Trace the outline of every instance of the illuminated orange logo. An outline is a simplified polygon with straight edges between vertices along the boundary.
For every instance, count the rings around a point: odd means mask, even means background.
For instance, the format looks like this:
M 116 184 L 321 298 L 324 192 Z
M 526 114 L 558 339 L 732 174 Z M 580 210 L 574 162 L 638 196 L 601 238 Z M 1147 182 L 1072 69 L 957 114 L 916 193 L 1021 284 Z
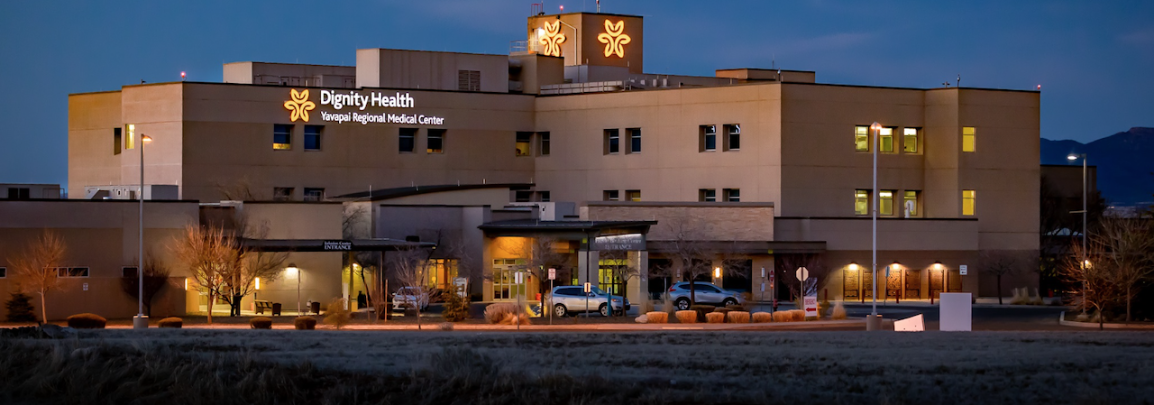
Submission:
M 290 116 L 292 123 L 299 119 L 307 123 L 309 120 L 309 115 L 308 111 L 313 110 L 315 106 L 314 102 L 308 101 L 309 93 L 308 88 L 299 92 L 295 89 L 291 89 L 291 100 L 285 102 L 284 107 L 290 111 Z
M 605 58 L 616 54 L 620 59 L 625 56 L 623 45 L 630 43 L 631 39 L 628 35 L 624 34 L 624 19 L 613 24 L 610 20 L 605 20 L 605 32 L 598 35 L 599 42 L 607 44 L 604 52 Z
M 560 57 L 561 53 L 560 44 L 564 43 L 567 39 L 565 35 L 560 32 L 560 22 L 559 20 L 551 24 L 547 20 L 544 24 L 544 34 L 539 40 L 540 44 L 544 45 L 543 53 L 548 56 Z

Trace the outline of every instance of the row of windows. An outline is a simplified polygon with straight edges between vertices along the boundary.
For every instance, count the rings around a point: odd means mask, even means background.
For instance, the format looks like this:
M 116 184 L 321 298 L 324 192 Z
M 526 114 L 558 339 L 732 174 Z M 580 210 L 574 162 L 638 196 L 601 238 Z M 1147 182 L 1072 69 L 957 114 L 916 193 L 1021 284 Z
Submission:
M 603 201 L 623 201 L 619 192 L 619 190 L 604 190 L 603 193 Z M 625 197 L 624 201 L 641 201 L 641 190 L 625 190 L 624 193 Z
M 909 127 L 900 128 L 901 152 L 908 154 L 921 154 L 921 128 Z M 899 139 L 895 136 L 899 131 L 899 127 L 882 127 L 877 130 L 879 153 L 896 153 Z M 856 152 L 870 152 L 872 143 L 870 127 L 858 125 L 854 128 L 855 148 Z M 962 127 L 962 152 L 974 152 L 976 141 L 976 127 Z
M 740 150 L 740 146 L 741 128 L 740 124 L 727 124 L 722 126 L 723 130 L 722 147 L 722 151 L 736 151 Z M 717 150 L 717 125 L 703 125 L 699 127 L 699 152 L 711 152 Z
M 292 139 L 293 125 L 275 124 L 273 134 L 273 150 L 292 150 Z M 317 151 L 321 150 L 321 143 L 324 126 L 304 125 L 304 150 L 308 150 Z
M 904 190 L 901 194 L 896 190 L 880 190 L 878 194 L 878 216 L 895 216 L 920 217 L 921 192 L 916 190 Z M 873 198 L 871 190 L 859 189 L 855 190 L 854 209 L 856 215 L 871 215 L 870 208 Z M 962 190 L 962 216 L 975 216 L 976 208 L 976 190 Z M 895 212 L 895 204 L 900 204 L 901 210 Z M 900 194 L 901 201 L 896 200 Z
M 536 191 L 536 192 L 524 190 L 515 191 L 514 196 L 514 202 L 530 202 L 534 201 L 543 202 L 551 202 L 551 196 L 549 191 Z M 536 200 L 533 199 L 535 193 L 536 195 Z
M 722 189 L 722 201 L 727 202 L 740 202 L 740 189 L 731 188 Z M 705 202 L 717 202 L 717 193 L 716 189 L 699 189 L 698 201 Z
M 603 146 L 603 154 L 619 154 L 622 150 L 621 146 L 620 129 L 604 129 L 603 134 L 604 139 Z M 628 138 L 624 152 L 626 154 L 636 154 L 642 152 L 642 132 L 640 128 L 627 128 L 625 131 Z
M 295 188 L 291 187 L 275 187 L 273 191 L 273 201 L 291 201 L 295 199 Z M 303 201 L 323 201 L 325 197 L 325 188 L 303 188 Z
M 537 146 L 537 156 L 546 156 L 550 155 L 551 141 L 549 132 L 517 132 L 515 140 L 515 156 L 532 156 L 534 137 L 536 138 Z

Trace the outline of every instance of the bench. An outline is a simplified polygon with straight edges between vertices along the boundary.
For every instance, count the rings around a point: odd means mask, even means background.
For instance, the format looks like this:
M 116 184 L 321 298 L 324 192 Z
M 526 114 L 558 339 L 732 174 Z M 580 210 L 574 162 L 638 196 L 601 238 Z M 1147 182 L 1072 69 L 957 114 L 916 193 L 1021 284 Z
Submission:
M 259 314 L 263 314 L 266 309 L 271 311 L 273 316 L 278 316 L 281 314 L 279 312 L 272 302 L 263 300 L 255 300 L 254 305 L 255 313 Z

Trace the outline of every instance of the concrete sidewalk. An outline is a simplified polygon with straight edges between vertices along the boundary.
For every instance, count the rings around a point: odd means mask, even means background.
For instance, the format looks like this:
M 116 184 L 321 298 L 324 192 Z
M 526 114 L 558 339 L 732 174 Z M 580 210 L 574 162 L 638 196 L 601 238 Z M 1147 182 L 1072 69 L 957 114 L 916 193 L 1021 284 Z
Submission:
M 713 331 L 751 331 L 792 330 L 865 328 L 865 319 L 848 319 L 843 320 L 791 322 L 751 323 L 736 324 L 732 323 L 712 324 L 706 323 L 684 324 L 679 323 L 657 324 L 622 323 L 596 323 L 569 325 L 544 325 L 540 324 L 524 325 L 519 327 L 512 325 L 471 324 L 464 323 L 453 324 L 453 331 L 530 331 L 534 332 L 567 331 L 616 331 L 621 332 L 644 331 L 677 331 L 690 330 Z M 368 325 L 360 324 L 343 326 L 341 330 L 370 331 L 418 331 L 416 324 L 395 324 L 383 323 L 376 325 Z M 208 324 L 186 325 L 183 329 L 234 330 L 241 329 L 251 329 L 249 324 Z M 421 324 L 422 330 L 431 331 L 440 331 L 439 323 L 431 322 Z M 271 327 L 275 330 L 295 330 L 292 324 L 275 324 Z M 106 329 L 131 329 L 131 325 L 109 325 Z M 318 324 L 318 330 L 333 330 L 333 328 Z

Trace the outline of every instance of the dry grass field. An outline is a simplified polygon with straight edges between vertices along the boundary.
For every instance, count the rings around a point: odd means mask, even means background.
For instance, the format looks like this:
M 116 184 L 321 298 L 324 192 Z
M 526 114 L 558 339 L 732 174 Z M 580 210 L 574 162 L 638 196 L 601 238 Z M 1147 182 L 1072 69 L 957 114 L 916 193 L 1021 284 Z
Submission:
M 108 330 L 83 332 L 77 340 L 0 339 L 0 403 L 333 404 L 417 403 L 422 404 L 692 404 L 807 403 L 821 404 L 1054 403 L 1120 404 L 1154 402 L 1154 334 L 1138 332 L 980 332 L 976 333 L 752 332 L 607 333 L 417 332 L 200 330 Z

